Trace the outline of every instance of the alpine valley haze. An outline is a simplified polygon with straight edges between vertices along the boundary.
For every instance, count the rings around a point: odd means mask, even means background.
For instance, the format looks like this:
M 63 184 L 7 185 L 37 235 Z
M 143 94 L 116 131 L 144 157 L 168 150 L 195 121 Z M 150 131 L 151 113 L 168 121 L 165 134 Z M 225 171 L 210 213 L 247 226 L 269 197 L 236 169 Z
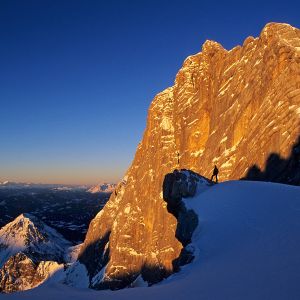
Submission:
M 34 214 L 22 214 L 0 229 L 0 291 L 4 293 L 19 292 L 4 296 L 10 299 L 188 299 L 299 299 L 300 261 L 300 89 L 300 30 L 286 23 L 267 23 L 258 37 L 247 37 L 242 44 L 228 51 L 216 41 L 207 40 L 199 53 L 186 58 L 176 76 L 174 84 L 156 95 L 149 107 L 146 128 L 131 165 L 118 185 L 105 183 L 80 192 L 82 197 L 88 192 L 89 204 L 101 194 L 101 210 L 94 214 L 82 243 L 75 246 L 58 231 L 48 226 L 46 214 L 40 221 Z M 215 164 L 219 171 L 219 183 L 215 184 L 210 178 Z M 67 205 L 81 202 L 74 196 L 67 198 Z M 52 212 L 60 206 L 51 204 Z M 59 223 L 53 219 L 51 225 Z M 87 207 L 79 207 L 83 212 Z

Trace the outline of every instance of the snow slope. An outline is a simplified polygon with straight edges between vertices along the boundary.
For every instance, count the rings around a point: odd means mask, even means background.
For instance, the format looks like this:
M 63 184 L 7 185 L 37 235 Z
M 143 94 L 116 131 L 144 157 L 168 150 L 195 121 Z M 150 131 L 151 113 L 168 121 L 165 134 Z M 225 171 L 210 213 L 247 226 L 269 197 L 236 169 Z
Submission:
M 151 287 L 143 287 L 113 291 L 97 291 L 85 289 L 77 289 L 56 283 L 41 286 L 29 291 L 7 295 L 7 299 L 68 299 L 144 299 L 185 299 L 193 300 L 220 299 L 300 299 L 300 187 L 260 182 L 233 181 L 218 184 L 195 196 L 184 200 L 187 206 L 195 210 L 199 217 L 199 225 L 194 234 L 192 247 L 195 249 L 196 257 L 193 263 L 184 267 L 181 271 L 159 284 Z

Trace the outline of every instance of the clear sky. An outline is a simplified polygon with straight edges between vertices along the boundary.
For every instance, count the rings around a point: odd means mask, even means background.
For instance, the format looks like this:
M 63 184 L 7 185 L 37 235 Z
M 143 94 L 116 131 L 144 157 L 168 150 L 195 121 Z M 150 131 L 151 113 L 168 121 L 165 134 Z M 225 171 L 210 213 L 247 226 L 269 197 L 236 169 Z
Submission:
M 272 21 L 289 23 L 300 28 L 300 1 L 215 1 L 163 0 L 135 1 L 43 0 L 0 0 L 0 180 L 7 180 L 53 183 L 93 183 L 104 180 L 117 181 L 122 177 L 133 159 L 136 147 L 144 131 L 148 106 L 156 93 L 173 84 L 176 73 L 187 56 L 200 51 L 202 43 L 207 39 L 216 40 L 228 49 L 242 42 L 249 35 L 257 36 L 266 23 Z

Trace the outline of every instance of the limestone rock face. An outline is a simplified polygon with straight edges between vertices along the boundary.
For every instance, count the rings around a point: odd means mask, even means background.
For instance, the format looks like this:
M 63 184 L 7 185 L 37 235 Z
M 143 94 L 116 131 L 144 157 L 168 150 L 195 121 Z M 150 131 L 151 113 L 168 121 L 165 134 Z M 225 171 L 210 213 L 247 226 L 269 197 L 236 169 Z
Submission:
M 80 262 L 86 264 L 91 280 L 91 287 L 100 288 L 119 288 L 125 286 L 140 274 L 150 282 L 165 277 L 173 271 L 173 262 L 181 253 L 182 245 L 175 237 L 177 219 L 167 211 L 166 203 L 163 199 L 162 186 L 166 174 L 180 168 L 190 169 L 210 179 L 215 163 L 219 169 L 219 180 L 238 179 L 247 175 L 248 170 L 255 165 L 258 169 L 264 170 L 270 153 L 277 153 L 282 160 L 288 159 L 300 133 L 300 31 L 287 24 L 270 23 L 266 25 L 258 38 L 248 37 L 242 46 L 238 46 L 228 51 L 216 42 L 206 40 L 200 52 L 187 58 L 176 76 L 175 84 L 157 95 L 150 105 L 145 133 L 137 149 L 134 160 L 123 181 L 117 188 L 104 208 L 91 223 L 79 256 Z M 147 278 L 145 270 L 152 270 L 157 279 Z M 296 158 L 292 168 L 299 170 L 299 162 Z
M 176 170 L 172 173 L 166 174 L 164 180 L 162 190 L 163 188 L 163 198 L 167 201 L 173 206 L 177 207 L 177 202 L 180 201 L 182 197 L 192 197 L 196 194 L 197 183 L 200 179 L 199 175 L 189 171 L 184 172 L 180 172 Z

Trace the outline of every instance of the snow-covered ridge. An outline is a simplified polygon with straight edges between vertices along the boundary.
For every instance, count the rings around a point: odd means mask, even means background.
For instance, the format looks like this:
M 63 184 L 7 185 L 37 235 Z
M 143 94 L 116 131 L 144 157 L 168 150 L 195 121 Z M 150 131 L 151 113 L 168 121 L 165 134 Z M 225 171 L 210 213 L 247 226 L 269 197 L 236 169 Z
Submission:
M 3 187 L 9 188 L 7 187 L 13 188 L 30 187 L 34 185 L 31 183 L 17 182 L 13 182 L 6 180 L 7 181 L 0 182 L 0 187 L 5 188 Z
M 183 267 L 181 271 L 173 275 L 159 284 L 150 288 L 144 287 L 114 291 L 96 291 L 65 286 L 60 283 L 39 287 L 30 291 L 14 294 L 10 296 L 12 300 L 23 299 L 52 299 L 77 300 L 82 299 L 131 300 L 136 299 L 151 300 L 155 299 L 198 300 L 222 299 L 243 300 L 260 300 L 269 299 L 276 300 L 300 298 L 299 278 L 300 262 L 299 256 L 300 246 L 300 187 L 261 182 L 231 181 L 211 186 L 205 190 L 199 189 L 194 197 L 184 199 L 185 205 L 197 213 L 200 223 L 193 235 L 190 248 L 194 250 L 195 258 L 192 263 Z M 79 283 L 83 272 L 78 271 L 75 275 Z
M 88 189 L 87 192 L 94 193 L 112 193 L 115 189 L 117 185 L 118 184 L 110 183 L 100 183 Z
M 21 214 L 13 221 L 9 223 L 0 230 L 0 268 L 8 258 L 19 252 L 28 253 L 34 259 L 41 260 L 54 260 L 60 262 L 64 261 L 66 258 L 66 249 L 71 246 L 71 243 L 64 239 L 58 232 L 41 221 L 34 216 L 29 214 Z
M 44 223 L 36 217 L 27 213 L 19 215 L 16 219 L 9 223 L 0 230 L 0 292 L 9 293 L 16 291 L 31 289 L 41 284 L 47 280 L 56 280 L 62 276 L 64 272 L 64 264 L 74 261 L 77 257 L 78 247 L 72 247 L 71 243 L 63 238 L 58 232 Z

